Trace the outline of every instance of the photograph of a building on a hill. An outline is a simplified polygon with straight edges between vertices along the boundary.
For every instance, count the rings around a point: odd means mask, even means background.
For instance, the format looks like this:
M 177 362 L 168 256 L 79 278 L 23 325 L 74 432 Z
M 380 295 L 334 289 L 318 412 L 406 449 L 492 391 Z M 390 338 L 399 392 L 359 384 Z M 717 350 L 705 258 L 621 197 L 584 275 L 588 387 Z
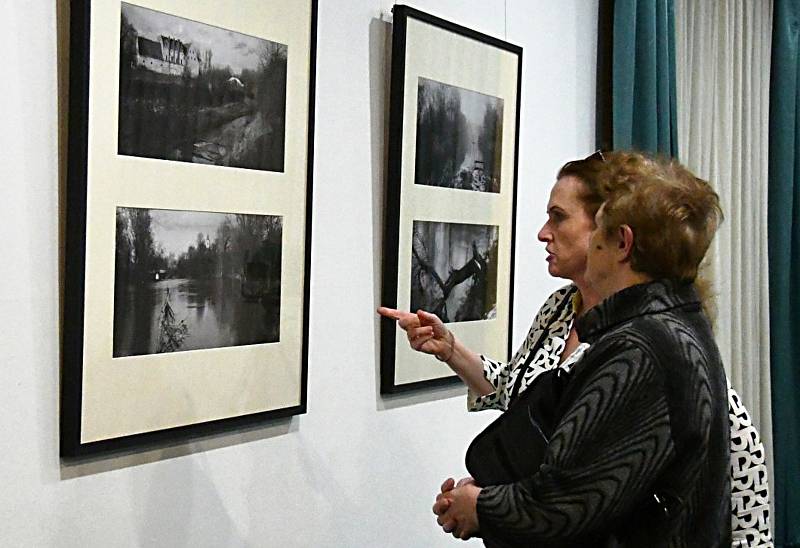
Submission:
M 118 153 L 124 155 L 279 172 L 284 172 L 287 65 L 288 46 L 280 43 L 243 34 L 123 2 L 121 7 Z

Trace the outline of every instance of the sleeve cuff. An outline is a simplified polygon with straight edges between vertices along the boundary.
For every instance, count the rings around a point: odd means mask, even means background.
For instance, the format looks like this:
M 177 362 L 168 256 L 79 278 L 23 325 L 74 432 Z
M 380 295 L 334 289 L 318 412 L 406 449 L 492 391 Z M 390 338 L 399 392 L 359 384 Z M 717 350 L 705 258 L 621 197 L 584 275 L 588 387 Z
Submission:
M 507 383 L 508 374 L 507 367 L 503 367 L 504 364 L 490 360 L 483 355 L 479 355 L 483 366 L 483 374 L 485 379 L 493 386 L 495 390 L 488 394 L 482 396 L 470 389 L 468 390 L 467 401 L 467 407 L 468 411 L 480 411 L 488 409 L 506 410 L 501 401 L 501 390 Z

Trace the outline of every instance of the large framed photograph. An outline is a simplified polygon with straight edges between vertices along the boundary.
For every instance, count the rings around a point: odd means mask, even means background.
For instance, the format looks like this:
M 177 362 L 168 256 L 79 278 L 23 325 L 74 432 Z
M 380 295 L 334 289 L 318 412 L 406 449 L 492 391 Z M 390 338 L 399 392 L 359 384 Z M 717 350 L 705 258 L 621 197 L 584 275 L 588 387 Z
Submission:
M 394 7 L 387 181 L 383 305 L 408 310 L 424 310 L 437 314 L 468 347 L 497 359 L 507 358 L 510 352 L 513 292 L 513 265 L 520 91 L 522 48 L 402 5 Z M 389 319 L 381 320 L 381 393 L 389 393 L 452 382 L 458 379 L 446 365 L 411 349 L 402 329 Z
M 64 280 L 61 421 L 61 456 L 71 457 L 169 442 L 306 412 L 306 404 L 314 87 L 317 1 L 242 0 L 229 10 L 209 0 L 75 0 L 71 3 L 69 129 Z

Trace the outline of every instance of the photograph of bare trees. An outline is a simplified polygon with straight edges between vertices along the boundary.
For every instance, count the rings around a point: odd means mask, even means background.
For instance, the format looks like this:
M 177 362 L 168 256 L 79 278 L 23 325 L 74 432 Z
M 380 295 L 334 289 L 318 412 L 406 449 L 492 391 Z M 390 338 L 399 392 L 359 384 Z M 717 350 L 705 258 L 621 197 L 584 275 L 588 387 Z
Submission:
M 287 45 L 250 36 L 122 2 L 120 44 L 118 153 L 124 155 L 279 172 L 284 172 L 285 129 L 287 70 Z
M 503 99 L 420 77 L 418 81 L 418 95 L 415 174 L 415 184 L 474 191 L 500 193 L 501 179 L 502 125 Z
M 114 304 L 113 356 L 117 357 L 275 342 L 280 340 L 282 217 L 278 216 L 166 210 L 117 207 L 116 212 L 115 286 Z
M 445 322 L 459 322 L 496 318 L 497 286 L 498 226 L 422 221 L 414 221 L 413 229 L 410 309 L 415 311 L 421 309 L 436 314 Z

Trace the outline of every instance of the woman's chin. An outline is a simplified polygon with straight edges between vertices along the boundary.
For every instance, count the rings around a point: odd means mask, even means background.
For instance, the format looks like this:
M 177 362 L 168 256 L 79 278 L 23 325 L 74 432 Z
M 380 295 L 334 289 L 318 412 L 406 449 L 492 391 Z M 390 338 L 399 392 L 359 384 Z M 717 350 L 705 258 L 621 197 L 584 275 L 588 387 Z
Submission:
M 548 263 L 548 272 L 552 277 L 565 279 L 573 281 L 573 277 L 569 274 L 564 272 L 556 265 L 552 263 Z

